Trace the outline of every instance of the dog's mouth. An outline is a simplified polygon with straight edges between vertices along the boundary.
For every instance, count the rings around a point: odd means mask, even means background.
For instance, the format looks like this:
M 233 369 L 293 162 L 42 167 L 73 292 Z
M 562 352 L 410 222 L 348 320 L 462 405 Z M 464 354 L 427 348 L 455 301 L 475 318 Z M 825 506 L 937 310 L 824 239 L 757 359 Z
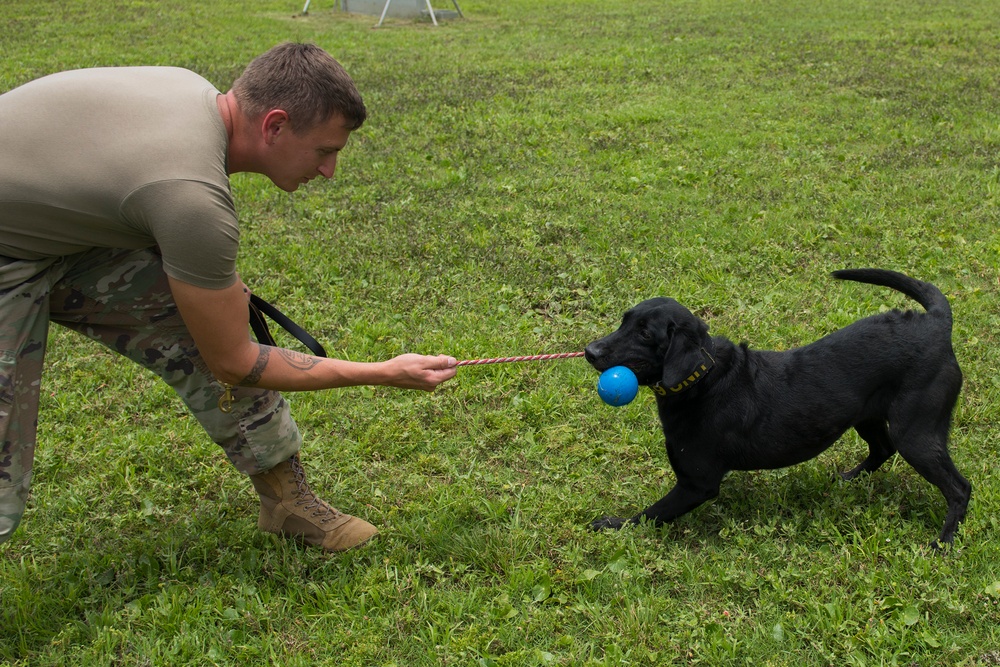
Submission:
M 648 362 L 627 360 L 621 361 L 611 361 L 603 359 L 588 360 L 596 371 L 603 372 L 613 367 L 623 366 L 632 371 L 642 383 L 643 375 L 648 371 L 651 366 Z
M 655 379 L 651 382 L 643 382 L 643 375 L 648 375 L 653 365 L 649 359 L 632 358 L 616 353 L 614 349 L 603 344 L 599 341 L 587 346 L 585 350 L 585 357 L 588 363 L 597 371 L 602 373 L 610 368 L 618 366 L 624 366 L 633 372 L 642 384 L 651 384 Z
M 654 384 L 660 380 L 658 369 L 653 369 L 652 365 L 647 362 L 639 362 L 627 365 L 635 374 L 640 385 L 647 386 Z

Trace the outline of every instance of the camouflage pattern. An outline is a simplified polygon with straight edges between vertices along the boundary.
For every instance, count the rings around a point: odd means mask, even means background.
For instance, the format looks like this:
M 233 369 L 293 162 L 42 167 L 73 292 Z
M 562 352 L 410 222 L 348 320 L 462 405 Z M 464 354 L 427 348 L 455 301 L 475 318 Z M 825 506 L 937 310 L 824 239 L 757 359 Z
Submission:
M 154 250 L 95 250 L 63 258 L 32 261 L 0 257 L 0 543 L 8 539 L 22 518 L 29 489 L 36 438 L 40 382 L 49 320 L 71 328 L 155 372 L 172 387 L 237 469 L 250 476 L 268 470 L 298 452 L 302 441 L 286 401 L 278 392 L 253 388 L 233 387 L 233 411 L 224 414 L 217 406 L 225 388 L 211 375 L 181 319 L 172 298 L 159 255 Z

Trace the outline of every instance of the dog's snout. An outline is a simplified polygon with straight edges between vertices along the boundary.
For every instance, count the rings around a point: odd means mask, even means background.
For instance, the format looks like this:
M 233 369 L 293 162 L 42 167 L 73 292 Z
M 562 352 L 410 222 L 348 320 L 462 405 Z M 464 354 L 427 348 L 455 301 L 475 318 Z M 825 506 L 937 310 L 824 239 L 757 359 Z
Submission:
M 585 358 L 589 363 L 594 364 L 598 358 L 602 355 L 602 348 L 596 343 L 591 343 L 585 347 Z

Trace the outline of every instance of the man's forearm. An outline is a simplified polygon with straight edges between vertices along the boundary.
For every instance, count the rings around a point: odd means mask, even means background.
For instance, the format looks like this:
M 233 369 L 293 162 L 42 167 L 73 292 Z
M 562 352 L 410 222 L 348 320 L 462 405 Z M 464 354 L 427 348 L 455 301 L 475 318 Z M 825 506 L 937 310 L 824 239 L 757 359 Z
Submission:
M 258 344 L 258 354 L 253 366 L 247 375 L 235 384 L 242 386 L 263 386 L 270 389 L 287 390 L 299 390 L 318 389 L 366 384 L 375 376 L 374 369 L 369 369 L 365 375 L 361 375 L 365 365 L 334 359 L 326 359 L 287 349 Z M 325 362 L 329 362 L 326 379 L 322 373 L 309 373 Z M 353 372 L 347 373 L 350 368 Z

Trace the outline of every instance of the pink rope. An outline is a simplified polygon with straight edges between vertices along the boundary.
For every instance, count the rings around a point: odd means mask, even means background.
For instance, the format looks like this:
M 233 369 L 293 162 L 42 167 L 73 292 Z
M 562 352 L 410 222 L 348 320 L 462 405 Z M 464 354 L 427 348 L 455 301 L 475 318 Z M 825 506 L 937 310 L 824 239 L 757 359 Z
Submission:
M 482 365 L 487 364 L 528 361 L 545 360 L 571 358 L 584 356 L 584 352 L 571 352 L 569 353 L 547 354 L 538 355 L 495 358 L 459 361 L 456 366 Z

